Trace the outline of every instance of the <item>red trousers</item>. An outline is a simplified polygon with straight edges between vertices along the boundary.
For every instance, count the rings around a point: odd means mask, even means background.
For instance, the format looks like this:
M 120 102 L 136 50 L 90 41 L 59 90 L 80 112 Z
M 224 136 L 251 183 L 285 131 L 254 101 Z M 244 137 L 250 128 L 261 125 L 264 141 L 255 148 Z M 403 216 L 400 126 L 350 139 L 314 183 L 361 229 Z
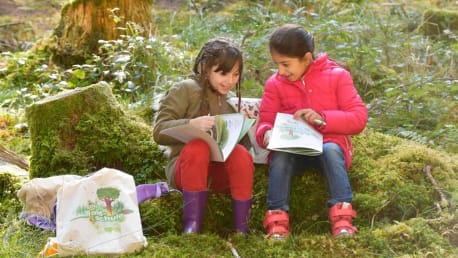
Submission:
M 176 163 L 174 179 L 176 185 L 179 190 L 192 191 L 204 191 L 210 189 L 214 192 L 218 193 L 231 194 L 232 198 L 239 200 L 247 200 L 252 198 L 253 179 L 254 169 L 253 159 L 250 153 L 242 145 L 238 144 L 225 162 L 214 162 L 210 161 L 210 150 L 207 144 L 202 140 L 194 140 L 187 143 L 180 153 Z

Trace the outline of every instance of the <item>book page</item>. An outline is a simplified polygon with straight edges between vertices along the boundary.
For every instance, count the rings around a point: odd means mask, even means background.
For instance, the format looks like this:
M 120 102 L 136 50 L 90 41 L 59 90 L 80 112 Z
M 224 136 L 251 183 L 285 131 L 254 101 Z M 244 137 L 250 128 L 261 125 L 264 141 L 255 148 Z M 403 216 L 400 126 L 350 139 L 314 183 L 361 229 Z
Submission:
M 236 113 L 232 114 L 228 114 L 220 115 L 216 116 L 216 122 L 217 142 L 220 150 L 225 161 L 232 151 L 237 143 L 239 142 L 239 138 L 241 134 L 243 128 L 245 117 L 241 114 Z
M 277 113 L 277 114 L 269 144 L 267 149 L 312 156 L 320 155 L 322 153 L 323 137 L 319 132 L 302 120 L 298 120 L 294 119 L 292 114 Z
M 200 130 L 193 126 L 189 124 L 184 124 L 186 125 L 182 125 L 166 129 L 164 129 L 160 134 L 165 134 L 170 136 L 184 143 L 186 143 L 196 138 L 204 140 L 208 144 L 210 148 L 212 160 L 217 161 L 224 161 L 223 156 L 216 142 L 210 134 L 201 130 Z
M 243 124 L 242 129 L 239 136 L 238 142 L 246 135 L 253 126 L 255 124 L 256 120 L 257 119 L 252 119 L 245 117 Z
M 184 143 L 186 143 L 196 138 L 204 140 L 210 147 L 212 161 L 224 162 L 232 151 L 239 140 L 246 132 L 243 133 L 243 129 L 245 117 L 243 114 L 236 113 L 232 114 L 217 115 L 215 128 L 213 129 L 211 133 L 200 130 L 188 124 L 178 126 L 171 128 L 165 129 L 160 133 L 168 135 Z

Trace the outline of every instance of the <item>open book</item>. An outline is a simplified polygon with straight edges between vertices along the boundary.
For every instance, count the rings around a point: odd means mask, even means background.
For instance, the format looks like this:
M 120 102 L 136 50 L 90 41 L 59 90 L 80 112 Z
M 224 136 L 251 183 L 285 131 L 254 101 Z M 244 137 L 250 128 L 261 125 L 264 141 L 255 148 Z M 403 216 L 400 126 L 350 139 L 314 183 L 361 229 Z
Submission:
M 272 150 L 300 154 L 302 155 L 315 156 L 322 154 L 323 136 L 318 131 L 304 121 L 294 119 L 292 114 L 277 113 L 272 133 L 267 149 Z
M 211 160 L 214 161 L 224 162 L 228 157 L 236 145 L 250 129 L 254 123 L 256 119 L 248 119 L 245 115 L 238 113 L 229 114 L 217 115 L 215 126 L 211 132 L 205 132 L 189 124 L 182 125 L 171 128 L 165 129 L 160 134 L 165 134 L 175 138 L 184 143 L 197 138 L 204 140 L 210 146 L 211 156 Z

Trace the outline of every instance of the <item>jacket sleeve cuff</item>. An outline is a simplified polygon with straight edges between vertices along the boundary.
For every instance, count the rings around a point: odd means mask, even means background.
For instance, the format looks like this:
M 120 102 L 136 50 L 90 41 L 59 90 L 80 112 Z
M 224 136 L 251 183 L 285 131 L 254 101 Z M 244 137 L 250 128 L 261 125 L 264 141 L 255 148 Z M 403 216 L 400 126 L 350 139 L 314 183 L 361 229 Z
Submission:
M 256 140 L 259 146 L 263 148 L 265 148 L 266 147 L 263 142 L 264 140 L 264 135 L 267 130 L 271 129 L 272 128 L 268 125 L 260 125 L 257 129 L 256 136 Z

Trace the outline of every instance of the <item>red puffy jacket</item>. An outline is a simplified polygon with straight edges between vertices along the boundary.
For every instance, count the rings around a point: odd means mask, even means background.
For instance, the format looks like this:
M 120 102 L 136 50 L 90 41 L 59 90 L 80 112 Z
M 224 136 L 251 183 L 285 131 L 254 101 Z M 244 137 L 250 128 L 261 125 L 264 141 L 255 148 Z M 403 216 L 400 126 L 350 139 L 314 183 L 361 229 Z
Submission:
M 291 82 L 284 77 L 276 73 L 269 78 L 266 83 L 260 107 L 260 114 L 256 134 L 256 139 L 259 145 L 265 147 L 263 143 L 263 137 L 265 132 L 273 127 L 277 112 L 293 114 L 299 109 L 310 108 L 321 114 L 327 125 L 315 128 L 323 134 L 323 142 L 333 142 L 339 145 L 344 152 L 347 170 L 350 167 L 353 147 L 351 141 L 351 135 L 358 134 L 365 128 L 368 117 L 368 113 L 366 107 L 354 86 L 350 73 L 335 62 L 329 59 L 327 54 L 323 54 L 316 58 L 313 62 L 308 70 L 304 75 L 302 80 Z

